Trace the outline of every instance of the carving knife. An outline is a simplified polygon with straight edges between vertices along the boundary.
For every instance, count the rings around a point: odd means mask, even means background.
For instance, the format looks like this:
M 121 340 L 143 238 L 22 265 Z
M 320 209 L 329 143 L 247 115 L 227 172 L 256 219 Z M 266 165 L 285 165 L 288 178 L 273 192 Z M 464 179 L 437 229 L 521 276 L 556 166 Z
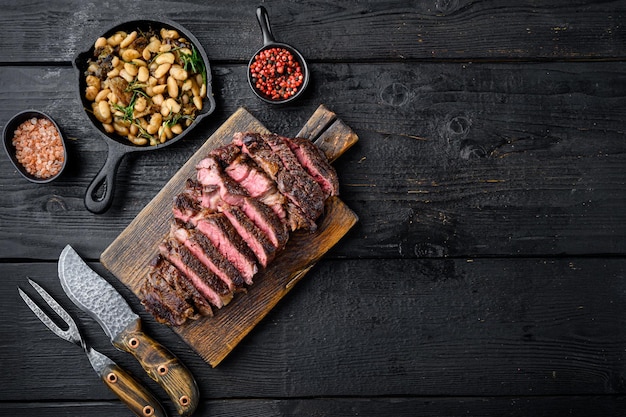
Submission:
M 58 271 L 61 284 L 68 297 L 80 308 L 94 318 L 101 326 L 116 348 L 130 353 L 137 359 L 149 376 L 157 382 L 167 393 L 176 407 L 178 413 L 184 417 L 190 416 L 196 409 L 199 399 L 199 392 L 194 378 L 185 366 L 170 352 L 147 335 L 142 331 L 140 317 L 132 311 L 128 304 L 117 290 L 103 278 L 90 268 L 71 246 L 67 245 L 59 256 Z

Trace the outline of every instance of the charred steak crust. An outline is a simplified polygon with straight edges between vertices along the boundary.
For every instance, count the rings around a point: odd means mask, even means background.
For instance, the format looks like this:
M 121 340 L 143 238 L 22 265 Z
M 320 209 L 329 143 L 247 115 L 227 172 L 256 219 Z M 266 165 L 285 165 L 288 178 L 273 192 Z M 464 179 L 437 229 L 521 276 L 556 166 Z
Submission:
M 302 166 L 308 173 L 320 186 L 326 197 L 339 195 L 339 184 L 337 174 L 335 170 L 330 164 L 326 156 L 321 149 L 309 140 L 297 137 L 295 138 L 284 138 Z
M 287 224 L 287 213 L 285 209 L 286 198 L 279 192 L 273 180 L 259 168 L 253 160 L 245 154 L 241 153 L 234 158 L 219 160 L 222 165 L 225 166 L 224 171 L 225 173 L 247 191 L 248 195 L 271 208 L 281 222 Z
M 228 286 L 231 291 L 240 289 L 244 285 L 244 280 L 239 272 L 217 249 L 207 237 L 192 226 L 179 220 L 172 225 L 171 235 L 181 243 L 201 262 L 222 280 Z
M 214 156 L 220 163 L 224 169 L 234 161 L 238 157 L 241 155 L 241 149 L 233 143 L 231 143 L 224 146 L 215 149 L 209 153 L 210 156 Z
M 325 199 L 340 193 L 337 174 L 322 151 L 310 141 L 302 138 L 289 138 L 277 135 L 239 132 L 233 136 L 232 143 L 213 150 L 196 165 L 196 177 L 187 180 L 181 193 L 174 197 L 172 210 L 174 217 L 170 232 L 159 245 L 159 254 L 151 261 L 149 272 L 140 289 L 141 302 L 158 322 L 178 326 L 201 316 L 213 316 L 213 306 L 219 309 L 230 302 L 236 292 L 245 291 L 245 285 L 252 285 L 259 266 L 266 267 L 289 240 L 289 231 L 304 229 L 312 231 L 317 228 L 316 220 L 323 214 Z
M 160 274 L 150 273 L 140 291 L 143 305 L 155 318 L 159 322 L 175 326 L 183 324 L 186 320 L 198 318 L 198 315 L 194 309 L 181 294 L 166 281 Z
M 181 298 L 185 299 L 189 304 L 193 305 L 196 311 L 202 316 L 213 316 L 212 308 L 209 303 L 187 279 L 182 274 L 178 269 L 160 254 L 155 257 L 151 263 L 151 270 L 149 275 L 158 275 L 165 279 Z
M 265 267 L 275 257 L 276 248 L 269 239 L 238 207 L 231 206 L 223 212 L 235 229 L 251 249 L 261 266 Z
M 308 197 L 308 201 L 314 205 L 317 213 L 317 219 L 323 212 L 323 208 L 325 197 L 320 186 L 308 173 L 302 165 L 290 147 L 286 138 L 275 134 L 261 136 L 269 145 L 272 150 L 279 156 L 284 166 L 296 180 L 299 187 Z
M 274 211 L 264 204 L 250 197 L 247 191 L 229 176 L 225 174 L 218 161 L 214 156 L 209 156 L 198 163 L 197 170 L 198 182 L 203 186 L 214 187 L 218 188 L 221 199 L 227 204 L 241 209 L 250 220 L 267 236 L 274 246 L 278 249 L 282 248 L 286 243 L 288 236 L 288 232 L 286 226 L 278 217 Z
M 264 135 L 256 133 L 239 133 L 234 136 L 234 143 L 241 146 L 243 151 L 252 158 L 277 185 L 278 190 L 288 199 L 297 207 L 302 211 L 309 224 L 313 225 L 319 216 L 323 213 L 324 199 L 322 192 L 318 184 L 306 173 L 289 147 L 275 135 Z
M 160 247 L 161 254 L 165 257 L 181 271 L 192 283 L 203 296 L 216 307 L 220 308 L 227 304 L 232 298 L 232 293 L 223 281 L 222 281 L 199 261 L 188 249 L 172 238 L 168 238 Z
M 174 210 L 173 208 L 174 217 L 182 221 L 190 223 L 209 239 L 213 244 L 240 272 L 247 284 L 252 284 L 252 278 L 258 271 L 254 254 L 223 213 L 212 213 L 202 209 L 198 203 L 188 195 L 183 193 L 175 197 Z

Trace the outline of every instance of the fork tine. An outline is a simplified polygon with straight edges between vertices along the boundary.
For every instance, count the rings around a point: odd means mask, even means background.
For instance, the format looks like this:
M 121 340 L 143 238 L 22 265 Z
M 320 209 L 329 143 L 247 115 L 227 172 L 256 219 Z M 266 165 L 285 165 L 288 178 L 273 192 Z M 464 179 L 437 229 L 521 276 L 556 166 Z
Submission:
M 47 303 L 67 324 L 69 328 L 67 330 L 63 330 L 53 322 L 51 318 L 20 288 L 18 287 L 19 294 L 28 306 L 41 321 L 54 333 L 59 337 L 70 342 L 80 344 L 80 340 L 77 327 L 74 321 L 68 313 L 58 304 L 54 298 L 35 282 L 28 277 L 28 281 L 42 297 Z

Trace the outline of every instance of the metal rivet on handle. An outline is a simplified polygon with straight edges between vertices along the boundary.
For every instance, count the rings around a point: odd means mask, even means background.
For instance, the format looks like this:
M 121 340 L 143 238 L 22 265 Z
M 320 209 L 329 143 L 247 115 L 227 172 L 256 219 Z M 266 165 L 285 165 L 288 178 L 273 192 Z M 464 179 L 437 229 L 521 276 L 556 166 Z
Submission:
M 181 406 L 187 406 L 190 402 L 190 400 L 188 396 L 182 396 L 179 398 L 179 402 Z
M 147 417 L 154 415 L 154 409 L 152 406 L 148 405 L 146 405 L 143 409 L 143 415 Z
M 139 340 L 136 338 L 131 338 L 129 341 L 129 343 L 130 347 L 134 349 L 138 347 L 139 345 Z
M 157 370 L 160 375 L 165 375 L 168 371 L 168 367 L 165 365 L 160 365 Z
M 111 383 L 116 383 L 117 381 L 117 377 L 114 372 L 109 372 L 111 373 L 107 374 L 107 380 Z

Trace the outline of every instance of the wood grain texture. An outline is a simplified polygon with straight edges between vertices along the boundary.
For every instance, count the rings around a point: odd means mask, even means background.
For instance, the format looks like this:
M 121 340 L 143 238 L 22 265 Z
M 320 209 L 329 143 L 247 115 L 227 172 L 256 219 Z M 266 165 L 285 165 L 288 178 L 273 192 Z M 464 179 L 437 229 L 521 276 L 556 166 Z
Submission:
M 327 416 L 346 417 L 358 415 L 364 417 L 378 417 L 392 413 L 398 417 L 428 416 L 453 417 L 464 415 L 475 417 L 491 416 L 510 417 L 523 417 L 531 415 L 538 417 L 570 416 L 575 417 L 596 417 L 619 416 L 626 405 L 626 396 L 590 396 L 586 397 L 574 396 L 552 397 L 530 396 L 532 397 L 489 397 L 483 398 L 461 397 L 433 398 L 380 397 L 372 399 L 352 398 L 296 399 L 243 399 L 207 401 L 201 406 L 198 415 L 215 417 L 246 416 Z M 124 415 L 125 410 L 121 405 L 109 402 L 94 403 L 54 403 L 8 404 L 0 409 L 0 417 L 13 417 L 19 415 L 36 415 L 40 417 L 82 417 L 86 415 L 94 417 L 108 417 L 112 415 Z M 61 415 L 59 409 L 66 406 Z
M 626 117 L 626 3 L 622 1 L 564 0 L 276 1 L 266 3 L 276 39 L 295 45 L 309 59 L 312 79 L 300 100 L 285 107 L 268 106 L 256 99 L 247 84 L 245 63 L 263 42 L 254 14 L 258 2 L 239 0 L 220 3 L 195 0 L 86 2 L 78 0 L 42 1 L 0 0 L 3 34 L 0 38 L 0 129 L 18 110 L 33 108 L 51 113 L 69 138 L 70 165 L 60 181 L 41 187 L 23 181 L 4 157 L 0 159 L 0 364 L 0 416 L 105 416 L 130 414 L 93 372 L 82 351 L 52 335 L 25 306 L 15 289 L 29 276 L 41 283 L 76 317 L 90 344 L 108 355 L 156 392 L 170 415 L 177 413 L 163 392 L 130 356 L 113 348 L 99 326 L 67 300 L 56 277 L 56 258 L 69 242 L 128 299 L 143 320 L 146 332 L 175 353 L 197 378 L 202 399 L 195 416 L 506 416 L 623 416 L 626 405 L 626 315 L 626 217 L 626 148 L 624 121 Z M 334 163 L 341 179 L 341 198 L 360 220 L 217 366 L 213 368 L 169 328 L 158 324 L 137 304 L 135 294 L 96 260 L 217 129 L 242 106 L 269 130 L 294 137 L 319 106 L 323 102 L 354 130 L 360 140 Z M 71 59 L 104 29 L 126 16 L 138 17 L 147 13 L 178 21 L 199 38 L 211 61 L 217 110 L 195 132 L 165 151 L 126 157 L 121 164 L 113 208 L 102 216 L 86 212 L 83 201 L 85 190 L 104 162 L 107 148 L 89 126 L 80 108 Z M 333 120 L 321 117 L 317 126 L 330 127 Z
M 491 0 L 487 1 L 455 0 L 339 2 L 325 0 L 306 7 L 284 0 L 267 5 L 276 39 L 297 46 L 310 61 L 349 62 L 353 61 L 468 60 L 542 60 L 621 59 L 626 30 L 621 23 L 626 12 L 626 6 L 620 1 L 599 2 L 591 0 L 537 2 L 530 0 Z M 0 38 L 0 50 L 7 51 L 3 59 L 8 62 L 67 62 L 101 33 L 126 16 L 145 16 L 160 15 L 176 21 L 191 31 L 204 46 L 211 60 L 245 63 L 262 44 L 262 37 L 254 15 L 257 4 L 246 0 L 207 3 L 190 0 L 176 2 L 154 1 L 147 7 L 139 3 L 116 0 L 103 7 L 96 3 L 75 0 L 59 2 L 36 1 L 24 2 L 4 0 L 0 23 L 11 36 Z
M 358 220 L 357 216 L 337 197 L 328 198 L 323 217 L 315 233 L 292 233 L 286 246 L 267 267 L 256 275 L 254 285 L 244 294 L 238 294 L 230 304 L 215 313 L 215 317 L 204 317 L 175 328 L 176 332 L 212 366 L 217 366 L 252 329 L 307 272 L 329 250 L 347 233 Z M 213 149 L 231 142 L 234 133 L 252 131 L 264 133 L 269 131 L 245 109 L 238 109 L 180 169 L 159 193 L 102 254 L 101 261 L 103 265 L 138 296 L 148 273 L 151 259 L 159 253 L 158 247 L 169 232 L 170 224 L 173 218 L 171 212 L 174 196 L 183 191 L 187 178 L 195 178 L 196 165 Z M 335 160 L 358 140 L 354 132 L 325 107 L 320 106 L 304 129 L 301 137 L 309 139 L 306 132 L 317 132 L 317 145 Z M 331 125 L 320 127 L 320 120 L 327 120 Z M 142 250 L 136 251 L 140 245 Z
M 3 258 L 55 259 L 68 241 L 89 259 L 96 259 L 217 128 L 242 105 L 273 131 L 294 136 L 319 106 L 318 97 L 328 98 L 327 106 L 356 131 L 361 140 L 335 163 L 341 179 L 341 197 L 361 218 L 353 232 L 328 254 L 336 257 L 538 256 L 624 254 L 626 250 L 626 226 L 623 185 L 626 181 L 626 143 L 623 139 L 623 121 L 626 117 L 626 65 L 622 63 L 559 63 L 521 64 L 486 63 L 480 64 L 313 64 L 314 79 L 303 100 L 285 109 L 260 104 L 245 83 L 245 67 L 235 65 L 216 68 L 218 111 L 183 142 L 165 150 L 124 159 L 118 177 L 118 195 L 109 214 L 93 215 L 84 210 L 83 194 L 105 159 L 106 146 L 87 124 L 78 107 L 67 103 L 78 102 L 72 89 L 73 71 L 67 68 L 0 67 L 0 79 L 6 82 L 0 92 L 0 127 L 14 114 L 16 108 L 35 107 L 50 113 L 67 133 L 71 158 L 67 173 L 56 183 L 43 187 L 25 182 L 6 160 L 0 160 L 0 253 Z
M 534 259 L 332 260 L 323 258 L 255 328 L 217 368 L 212 368 L 168 327 L 156 324 L 138 305 L 131 291 L 113 277 L 109 278 L 141 316 L 150 335 L 169 348 L 189 367 L 198 383 L 202 400 L 225 399 L 313 398 L 432 397 L 457 396 L 465 397 L 586 396 L 624 396 L 626 328 L 626 261 L 622 259 L 592 258 Z M 41 284 L 77 319 L 89 341 L 151 388 L 165 407 L 171 403 L 131 356 L 113 349 L 100 327 L 66 298 L 55 274 L 55 263 L 0 264 L 0 271 L 4 285 L 0 287 L 0 302 L 5 308 L 5 318 L 0 324 L 1 334 L 21 336 L 4 339 L 0 345 L 4 373 L 0 374 L 0 401 L 29 401 L 34 391 L 40 401 L 111 400 L 115 398 L 98 379 L 81 351 L 50 333 L 21 301 L 15 286 L 25 283 L 25 273 Z M 105 273 L 101 264 L 92 264 L 98 272 Z M 15 380 L 14 375 L 29 375 Z M 49 362 L 57 364 L 52 371 Z

